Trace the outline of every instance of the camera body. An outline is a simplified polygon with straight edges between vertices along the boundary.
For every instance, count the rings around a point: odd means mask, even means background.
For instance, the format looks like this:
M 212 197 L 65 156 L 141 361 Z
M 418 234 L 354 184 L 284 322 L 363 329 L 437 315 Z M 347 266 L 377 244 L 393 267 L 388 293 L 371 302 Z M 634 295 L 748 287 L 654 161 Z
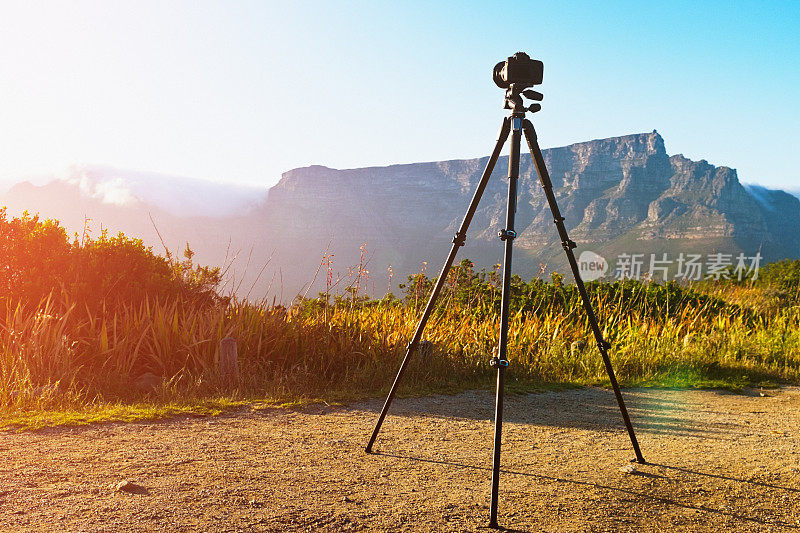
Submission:
M 542 83 L 543 77 L 543 62 L 531 59 L 525 52 L 518 52 L 512 56 L 506 61 L 499 63 L 494 67 L 493 76 L 494 81 L 498 87 L 506 89 L 513 84 L 518 88 L 522 88 L 531 87 Z

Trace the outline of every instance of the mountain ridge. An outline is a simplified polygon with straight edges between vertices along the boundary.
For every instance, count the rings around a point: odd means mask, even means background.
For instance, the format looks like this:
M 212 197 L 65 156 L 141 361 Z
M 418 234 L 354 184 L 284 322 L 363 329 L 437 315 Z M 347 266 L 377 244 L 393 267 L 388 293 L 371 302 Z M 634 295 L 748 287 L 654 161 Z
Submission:
M 336 170 L 318 164 L 290 170 L 263 197 L 257 188 L 250 192 L 259 200 L 253 210 L 234 210 L 230 217 L 178 216 L 152 205 L 113 207 L 91 198 L 72 203 L 96 220 L 140 237 L 160 250 L 161 244 L 148 217 L 152 216 L 170 248 L 189 240 L 201 262 L 220 264 L 229 253 L 220 252 L 224 247 L 242 250 L 256 270 L 267 264 L 261 279 L 256 280 L 254 271 L 236 274 L 246 287 L 254 280 L 258 295 L 281 287 L 284 299 L 300 290 L 313 294 L 325 285 L 318 273 L 323 255 L 334 253 L 341 286 L 351 281 L 347 268 L 360 262 L 360 245 L 367 243 L 369 267 L 379 297 L 389 284 L 388 266 L 401 277 L 419 271 L 424 261 L 437 266 L 449 249 L 452 239 L 489 157 Z M 740 183 L 734 169 L 667 153 L 664 139 L 655 131 L 595 140 L 542 150 L 568 231 L 581 249 L 590 249 L 610 259 L 621 253 L 661 254 L 666 253 L 761 253 L 767 260 L 800 256 L 800 200 L 786 192 Z M 564 271 L 564 257 L 530 155 L 523 153 L 520 163 L 515 271 L 528 278 L 538 272 L 541 264 Z M 505 219 L 508 156 L 500 156 L 468 235 L 468 244 L 459 254 L 489 268 L 503 256 L 496 236 Z M 0 202 L 41 212 L 46 217 L 62 218 L 68 210 L 56 200 L 45 201 L 57 187 L 35 187 L 31 190 L 0 195 Z

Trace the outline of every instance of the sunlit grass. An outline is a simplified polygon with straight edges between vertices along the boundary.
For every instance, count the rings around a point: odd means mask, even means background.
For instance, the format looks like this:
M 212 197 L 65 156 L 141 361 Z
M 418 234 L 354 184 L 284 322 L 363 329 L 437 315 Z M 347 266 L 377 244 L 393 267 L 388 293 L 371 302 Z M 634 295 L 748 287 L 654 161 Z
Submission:
M 351 299 L 332 306 L 316 299 L 288 309 L 234 301 L 223 305 L 198 307 L 179 301 L 147 301 L 98 316 L 69 302 L 46 300 L 29 309 L 0 298 L 0 427 L 25 428 L 150 419 L 182 415 L 213 415 L 252 401 L 270 405 L 303 405 L 314 401 L 344 402 L 382 395 L 388 390 L 419 318 L 419 306 L 394 300 L 366 301 Z M 714 299 L 682 298 L 670 308 L 655 307 L 645 284 L 634 284 L 622 291 L 596 284 L 591 293 L 618 378 L 624 386 L 715 387 L 734 389 L 800 382 L 800 313 L 797 307 L 779 306 L 756 289 L 732 286 L 703 288 Z M 579 300 L 560 296 L 512 313 L 509 326 L 509 391 L 520 392 L 608 384 L 604 368 Z M 498 318 L 494 304 L 479 296 L 461 303 L 446 294 L 426 329 L 427 348 L 414 358 L 405 377 L 400 395 L 447 393 L 493 386 L 495 373 L 488 363 L 498 340 Z M 227 387 L 217 375 L 218 341 L 229 336 L 237 340 L 241 380 L 236 388 Z M 144 391 L 136 389 L 135 379 L 147 371 L 162 378 L 160 386 Z
M 217 415 L 242 405 L 247 402 L 225 398 L 161 403 L 152 402 L 122 403 L 106 403 L 90 406 L 73 406 L 61 408 L 53 408 L 0 411 L 0 429 L 14 431 L 39 429 L 57 426 L 79 426 L 103 422 L 130 422 L 161 419 L 180 416 L 200 417 Z

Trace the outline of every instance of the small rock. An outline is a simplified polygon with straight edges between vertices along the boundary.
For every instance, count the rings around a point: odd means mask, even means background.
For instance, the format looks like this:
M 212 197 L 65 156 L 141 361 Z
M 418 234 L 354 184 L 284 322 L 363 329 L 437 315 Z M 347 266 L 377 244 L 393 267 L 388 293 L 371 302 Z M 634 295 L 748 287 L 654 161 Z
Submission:
M 619 468 L 619 471 L 625 473 L 629 474 L 633 474 L 637 472 L 638 471 L 636 466 L 632 464 L 628 464 Z
M 586 342 L 582 340 L 573 341 L 570 345 L 570 354 L 574 357 L 580 354 L 584 350 L 586 346 Z
M 353 502 L 352 501 L 348 496 L 344 496 L 342 499 L 342 502 L 349 503 Z
M 141 375 L 134 380 L 134 386 L 139 390 L 143 392 L 150 393 L 155 391 L 161 387 L 163 382 L 163 378 L 152 373 L 152 372 L 148 372 Z
M 116 486 L 116 491 L 129 493 L 134 494 L 147 494 L 149 493 L 148 489 L 140 485 L 124 480 L 119 482 Z
M 418 352 L 421 357 L 427 357 L 431 355 L 433 350 L 433 343 L 429 341 L 420 341 L 417 347 Z

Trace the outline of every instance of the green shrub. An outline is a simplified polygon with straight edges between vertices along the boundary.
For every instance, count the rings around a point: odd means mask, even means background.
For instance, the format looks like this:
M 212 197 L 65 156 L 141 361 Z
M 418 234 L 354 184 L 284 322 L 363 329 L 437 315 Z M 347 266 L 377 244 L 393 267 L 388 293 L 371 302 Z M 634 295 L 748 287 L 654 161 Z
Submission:
M 781 261 L 768 264 L 762 268 L 759 274 L 759 282 L 778 292 L 781 298 L 795 304 L 800 302 L 800 260 L 792 260 L 786 259 Z
M 40 219 L 25 213 L 20 217 L 8 218 L 5 208 L 0 208 L 0 297 L 27 306 L 36 306 L 50 296 L 80 306 L 85 306 L 96 314 L 127 304 L 136 305 L 146 300 L 179 298 L 200 305 L 212 305 L 220 299 L 215 291 L 220 281 L 220 270 L 192 264 L 193 253 L 187 244 L 183 262 L 158 256 L 139 239 L 130 238 L 121 233 L 110 237 L 105 230 L 97 239 L 87 238 L 70 240 L 65 230 L 57 221 Z M 58 298 L 59 294 L 69 298 Z
M 754 312 L 688 286 L 672 281 L 662 284 L 629 279 L 621 281 L 605 282 L 595 281 L 586 284 L 587 291 L 594 306 L 608 304 L 618 313 L 627 313 L 633 310 L 658 319 L 676 317 L 690 308 L 704 316 L 739 315 L 749 318 Z M 491 271 L 475 271 L 473 262 L 466 259 L 452 269 L 444 286 L 439 301 L 439 308 L 454 304 L 483 316 L 498 314 L 500 310 L 502 274 L 497 267 Z M 510 281 L 510 308 L 512 313 L 547 315 L 553 313 L 567 313 L 583 306 L 576 284 L 564 283 L 564 275 L 553 271 L 550 282 L 535 278 L 526 283 L 517 275 L 512 275 Z M 405 292 L 405 301 L 420 308 L 428 300 L 437 278 L 427 278 L 423 272 L 407 278 L 409 282 L 400 286 Z

